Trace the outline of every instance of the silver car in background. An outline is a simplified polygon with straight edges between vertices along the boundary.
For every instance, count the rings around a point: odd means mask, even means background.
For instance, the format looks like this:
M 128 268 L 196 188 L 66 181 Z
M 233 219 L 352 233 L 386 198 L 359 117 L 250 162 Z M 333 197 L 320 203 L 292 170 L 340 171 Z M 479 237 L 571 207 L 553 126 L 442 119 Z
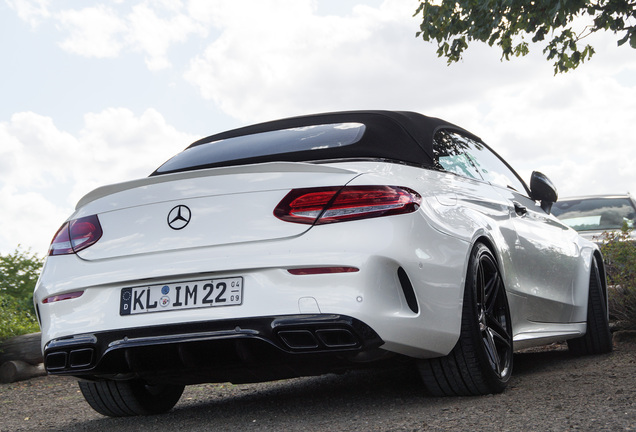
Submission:
M 563 198 L 553 205 L 552 213 L 564 223 L 578 231 L 581 236 L 589 240 L 600 242 L 603 238 L 603 233 L 620 231 L 625 224 L 628 229 L 633 228 L 636 217 L 636 202 L 630 194 L 618 194 L 616 195 L 599 195 Z

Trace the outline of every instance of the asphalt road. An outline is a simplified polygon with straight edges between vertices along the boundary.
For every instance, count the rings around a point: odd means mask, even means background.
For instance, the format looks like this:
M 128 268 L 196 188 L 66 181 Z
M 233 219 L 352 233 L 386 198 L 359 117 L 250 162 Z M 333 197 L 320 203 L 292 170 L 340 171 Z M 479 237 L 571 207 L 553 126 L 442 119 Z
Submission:
M 188 387 L 177 406 L 166 415 L 126 418 L 106 418 L 92 411 L 84 401 L 73 378 L 43 377 L 17 383 L 0 385 L 0 431 L 34 430 L 87 431 L 326 431 L 478 431 L 485 430 L 508 431 L 611 431 L 636 430 L 636 343 L 622 343 L 609 355 L 576 358 L 570 355 L 563 346 L 556 346 L 547 351 L 516 354 L 513 378 L 504 394 L 479 397 L 451 398 L 434 398 L 424 394 L 418 376 L 409 368 L 358 371 L 341 375 L 330 375 L 251 385 L 211 384 Z

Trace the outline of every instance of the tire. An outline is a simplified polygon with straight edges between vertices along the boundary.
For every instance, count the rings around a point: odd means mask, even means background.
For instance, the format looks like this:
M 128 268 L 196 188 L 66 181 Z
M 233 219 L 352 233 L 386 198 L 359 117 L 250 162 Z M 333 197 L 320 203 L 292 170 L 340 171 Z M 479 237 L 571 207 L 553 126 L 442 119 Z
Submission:
M 601 354 L 613 351 L 612 336 L 609 326 L 609 315 L 607 307 L 606 293 L 599 269 L 597 259 L 593 259 L 590 273 L 587 318 L 587 330 L 584 336 L 566 341 L 570 352 L 576 355 L 580 355 Z
M 503 392 L 512 373 L 513 357 L 512 331 L 509 306 L 497 263 L 489 248 L 478 242 L 473 248 L 469 261 L 465 287 L 460 336 L 456 345 L 450 353 L 444 357 L 418 361 L 418 369 L 428 392 L 435 396 L 461 396 L 482 395 Z
M 138 380 L 122 381 L 106 380 L 108 381 L 79 381 L 78 383 L 83 396 L 91 407 L 100 414 L 113 417 L 160 414 L 169 411 L 177 403 L 183 392 L 185 386 L 163 384 L 155 385 L 147 385 L 142 381 Z

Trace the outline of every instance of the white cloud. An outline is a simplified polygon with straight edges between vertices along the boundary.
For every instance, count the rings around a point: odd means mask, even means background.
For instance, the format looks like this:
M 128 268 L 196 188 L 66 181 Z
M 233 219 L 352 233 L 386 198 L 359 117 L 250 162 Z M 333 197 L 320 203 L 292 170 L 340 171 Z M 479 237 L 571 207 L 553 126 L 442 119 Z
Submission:
M 246 121 L 260 120 L 298 113 L 368 105 L 388 95 L 390 100 L 395 100 L 393 88 L 404 95 L 409 79 L 414 86 L 417 72 L 401 68 L 409 47 L 415 42 L 413 21 L 409 19 L 415 7 L 416 2 L 388 2 L 379 10 L 362 6 L 354 8 L 352 14 L 340 17 L 316 15 L 315 3 L 308 1 L 259 1 L 259 7 L 242 12 L 238 2 L 223 2 L 223 8 L 204 7 L 208 3 L 194 2 L 191 7 L 198 6 L 197 12 L 218 26 L 222 34 L 206 48 L 204 53 L 193 59 L 185 76 L 187 80 L 197 87 L 204 97 L 212 100 L 233 116 Z
M 297 24 L 301 23 L 316 10 L 316 2 L 312 0 L 260 0 L 247 3 L 234 0 L 190 0 L 187 5 L 188 15 L 212 26 L 221 29 L 233 29 L 251 34 L 255 26 L 260 28 L 264 26 L 268 28 L 270 32 L 281 32 L 281 23 L 293 25 L 294 16 Z
M 96 187 L 141 177 L 147 176 L 169 158 L 186 147 L 198 137 L 180 132 L 166 123 L 162 115 L 152 109 L 148 109 L 140 116 L 136 116 L 132 111 L 122 108 L 111 108 L 98 113 L 90 113 L 84 116 L 85 127 L 79 132 L 78 140 L 84 146 L 83 155 L 77 158 L 73 170 L 76 176 L 83 178 L 83 182 L 77 182 L 70 196 L 74 203 L 84 194 Z
M 61 30 L 68 32 L 68 36 L 60 43 L 61 48 L 71 53 L 87 57 L 104 58 L 110 58 L 118 56 L 124 45 L 121 40 L 121 35 L 126 32 L 126 24 L 113 9 L 99 5 L 79 10 L 66 10 L 56 14 L 56 19 Z
M 229 114 L 246 122 L 258 121 L 289 115 L 332 110 L 378 108 L 418 110 L 432 115 L 448 107 L 482 104 L 488 99 L 490 89 L 519 88 L 519 82 L 533 79 L 538 73 L 552 79 L 551 67 L 528 58 L 509 63 L 501 63 L 497 52 L 482 44 L 472 47 L 464 61 L 448 68 L 444 59 L 437 58 L 434 45 L 423 42 L 415 37 L 420 17 L 411 17 L 417 6 L 417 1 L 387 0 L 378 8 L 362 5 L 355 6 L 348 15 L 324 16 L 316 14 L 315 2 L 295 1 L 291 13 L 281 6 L 281 1 L 260 2 L 262 7 L 270 10 L 265 20 L 259 9 L 242 12 L 236 2 L 224 2 L 219 10 L 202 1 L 190 3 L 190 14 L 195 6 L 198 14 L 218 26 L 220 35 L 207 46 L 204 52 L 192 59 L 184 76 L 207 99 L 211 100 Z
M 19 18 L 28 23 L 33 27 L 37 27 L 43 20 L 47 19 L 50 15 L 48 8 L 49 4 L 49 0 L 5 0 L 8 5 L 11 9 L 15 10 Z
M 48 185 L 51 181 L 62 182 L 67 181 L 71 174 L 62 157 L 74 154 L 78 146 L 76 139 L 69 134 L 58 130 L 55 126 L 52 119 L 30 112 L 22 112 L 13 115 L 10 122 L 0 123 L 0 136 L 9 143 L 11 155 L 7 155 L 11 160 L 0 173 L 0 181 L 13 183 L 25 188 L 38 188 Z
M 206 31 L 204 26 L 187 16 L 179 12 L 180 8 L 180 2 L 173 2 L 163 1 L 166 12 L 173 14 L 169 19 L 164 19 L 158 16 L 153 4 L 147 2 L 134 6 L 131 13 L 127 17 L 129 31 L 126 38 L 133 49 L 143 51 L 146 56 L 146 64 L 150 70 L 156 70 L 166 68 L 171 66 L 167 53 L 172 44 L 185 42 L 192 32 L 204 36 Z
M 11 252 L 20 245 L 24 248 L 30 248 L 41 257 L 46 255 L 48 245 L 56 231 L 68 215 L 68 209 L 55 204 L 43 194 L 31 191 L 23 192 L 12 186 L 0 187 L 0 200 L 3 204 L 3 211 L 0 217 L 0 253 L 7 253 Z
M 204 36 L 207 32 L 206 28 L 197 18 L 193 18 L 183 13 L 183 5 L 180 1 L 160 0 L 143 0 L 133 4 L 122 2 L 102 2 L 90 7 L 79 9 L 58 9 L 51 14 L 43 5 L 41 13 L 31 3 L 15 1 L 21 6 L 14 8 L 23 20 L 34 21 L 36 17 L 41 20 L 47 18 L 53 19 L 58 28 L 65 36 L 59 44 L 62 49 L 73 54 L 91 58 L 116 58 L 124 52 L 142 52 L 149 70 L 158 70 L 170 67 L 171 63 L 168 57 L 168 52 L 173 45 L 183 43 L 193 34 Z

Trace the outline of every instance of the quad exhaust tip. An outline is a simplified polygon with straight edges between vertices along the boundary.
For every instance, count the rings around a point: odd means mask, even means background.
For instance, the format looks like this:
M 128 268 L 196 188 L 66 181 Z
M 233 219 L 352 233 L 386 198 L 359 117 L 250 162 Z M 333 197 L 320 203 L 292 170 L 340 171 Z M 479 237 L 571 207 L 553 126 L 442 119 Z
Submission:
M 332 328 L 334 329 L 319 329 L 311 330 L 305 329 L 283 330 L 278 331 L 278 335 L 285 345 L 289 348 L 295 350 L 341 349 L 360 347 L 360 343 L 357 337 L 350 331 L 346 329 Z
M 55 371 L 73 369 L 82 369 L 91 366 L 94 356 L 94 348 L 81 348 L 67 351 L 59 351 L 47 354 L 45 358 L 45 366 L 47 371 Z

